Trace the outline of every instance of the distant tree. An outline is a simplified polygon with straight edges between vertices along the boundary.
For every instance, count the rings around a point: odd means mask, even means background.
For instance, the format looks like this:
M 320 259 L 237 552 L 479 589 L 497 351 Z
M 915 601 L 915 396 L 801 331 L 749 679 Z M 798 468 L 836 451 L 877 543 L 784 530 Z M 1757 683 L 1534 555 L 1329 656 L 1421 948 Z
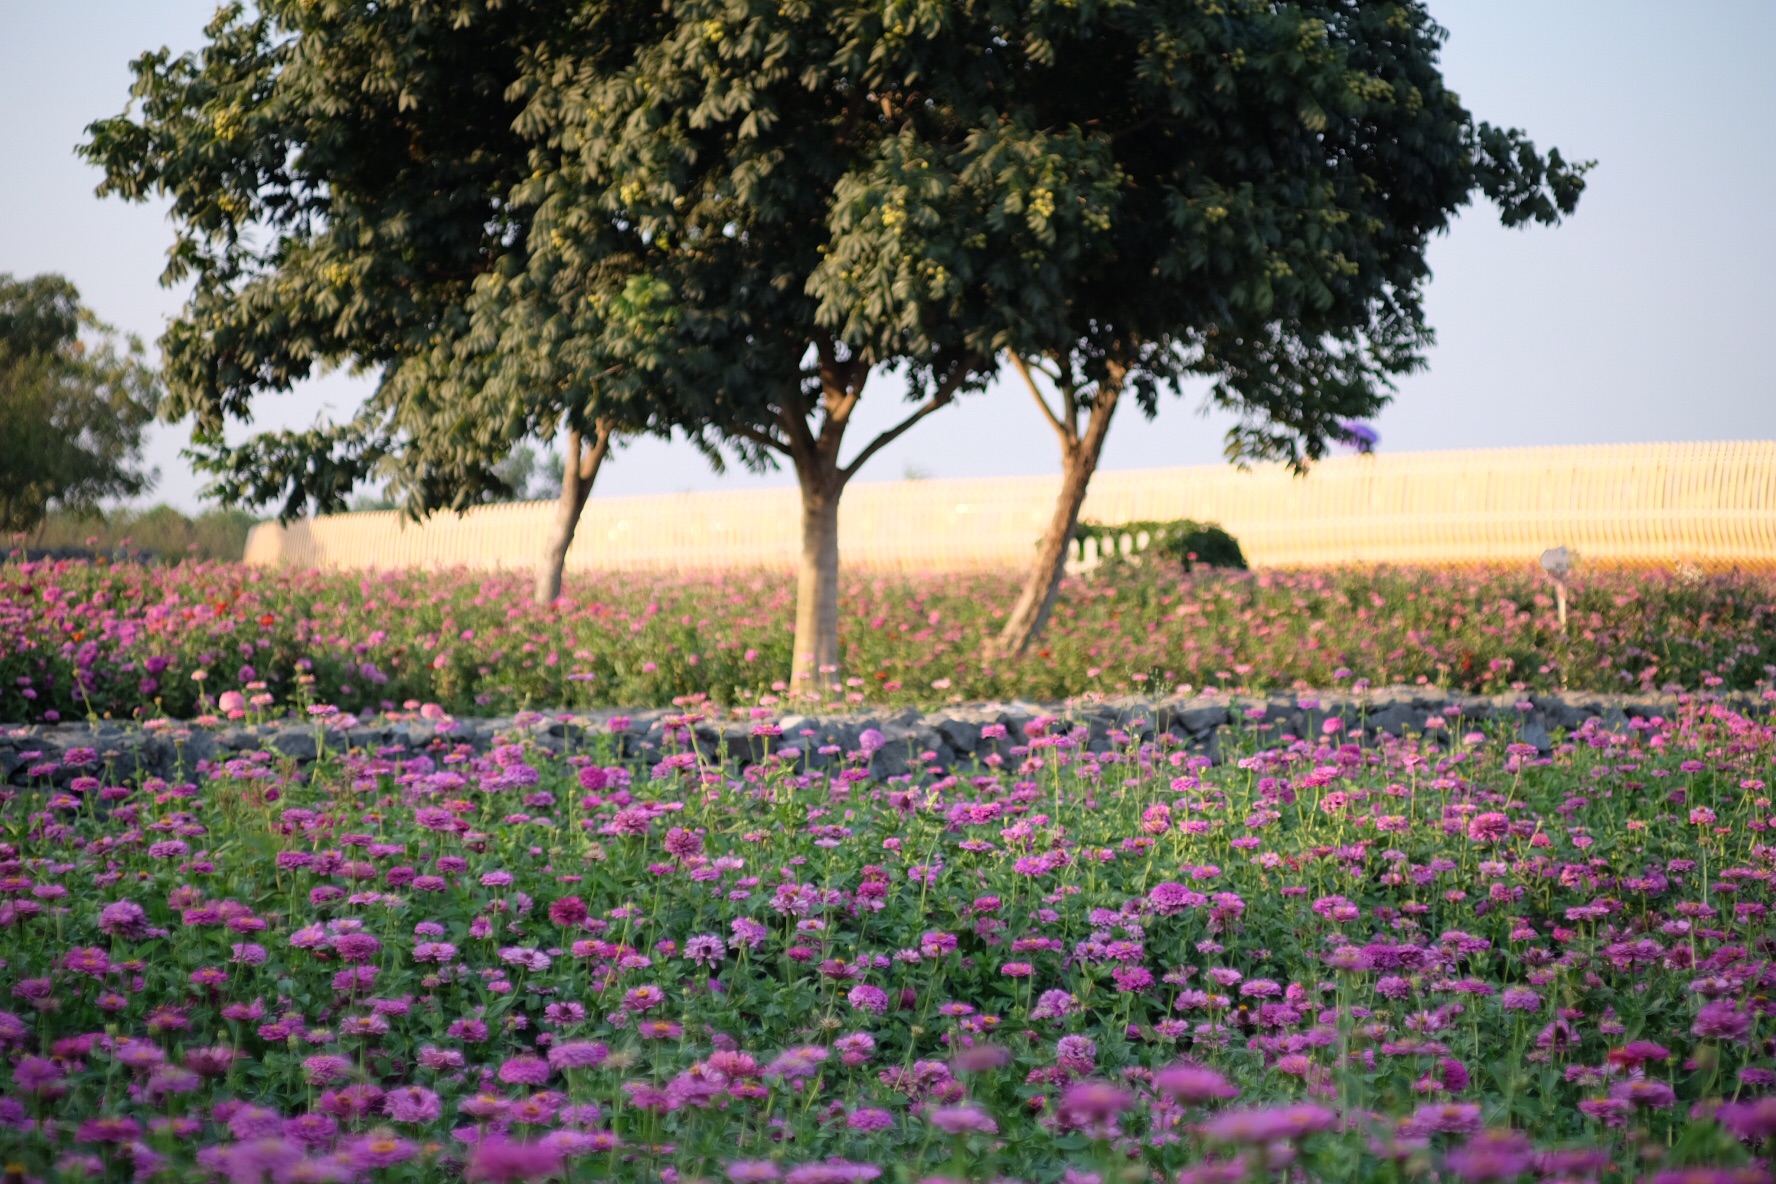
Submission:
M 546 447 L 540 454 L 530 443 L 522 443 L 503 461 L 496 465 L 494 471 L 511 490 L 510 501 L 528 501 L 546 498 L 559 488 L 564 476 L 564 466 L 560 456 L 551 449 Z
M 1224 448 L 1230 461 L 1274 459 L 1302 470 L 1389 400 L 1393 378 L 1418 368 L 1433 337 L 1422 312 L 1426 244 L 1477 194 L 1495 203 L 1506 226 L 1556 222 L 1575 207 L 1588 165 L 1569 165 L 1556 150 L 1543 158 L 1522 134 L 1475 122 L 1440 76 L 1437 53 L 1445 36 L 1421 3 L 1350 4 L 1344 0 L 1226 0 L 1217 6 L 1151 3 L 1087 5 L 1048 24 L 1048 53 L 1018 92 L 1032 124 L 1081 128 L 1118 182 L 1061 288 L 1067 314 L 1058 334 L 1019 333 L 1009 362 L 1060 438 L 1062 488 L 1024 586 L 996 641 L 1000 654 L 1020 655 L 1041 632 L 1054 602 L 1082 503 L 1116 410 L 1129 396 L 1151 418 L 1160 391 L 1207 378 L 1210 404 L 1237 417 Z
M 252 515 L 240 510 L 209 508 L 192 517 L 163 503 L 143 510 L 119 508 L 92 515 L 51 511 L 33 534 L 33 546 L 45 548 L 95 547 L 98 551 L 149 555 L 171 563 L 187 558 L 210 561 L 237 562 L 243 557 L 246 539 L 256 520 Z
M 0 529 L 19 531 L 36 527 L 51 508 L 91 514 L 104 499 L 134 496 L 151 486 L 155 474 L 140 467 L 142 432 L 154 415 L 158 383 L 136 339 L 121 339 L 81 304 L 75 286 L 63 277 L 45 274 L 21 281 L 0 273 Z

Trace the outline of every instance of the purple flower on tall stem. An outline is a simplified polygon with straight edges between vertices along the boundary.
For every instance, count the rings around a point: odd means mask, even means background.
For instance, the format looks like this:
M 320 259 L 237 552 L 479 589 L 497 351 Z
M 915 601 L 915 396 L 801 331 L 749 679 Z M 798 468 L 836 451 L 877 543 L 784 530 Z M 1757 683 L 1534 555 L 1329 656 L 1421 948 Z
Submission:
M 519 1181 L 533 1181 L 557 1174 L 562 1169 L 563 1157 L 559 1148 L 547 1144 L 515 1141 L 495 1135 L 478 1144 L 469 1159 L 464 1172 L 465 1179 L 483 1184 L 515 1184 Z

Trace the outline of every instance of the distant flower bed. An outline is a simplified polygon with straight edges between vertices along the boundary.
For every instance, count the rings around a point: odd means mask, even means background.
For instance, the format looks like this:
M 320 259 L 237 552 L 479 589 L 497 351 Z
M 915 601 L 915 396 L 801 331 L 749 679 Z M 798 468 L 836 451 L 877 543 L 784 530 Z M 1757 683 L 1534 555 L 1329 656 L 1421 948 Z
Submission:
M 233 1184 L 513 1181 L 1092 1184 L 1396 1181 L 1758 1184 L 1776 1127 L 1776 972 L 1770 964 L 1774 726 L 1695 699 L 1666 717 L 1612 733 L 1588 723 L 1551 755 L 1476 732 L 1357 748 L 1329 725 L 1305 739 L 1256 723 L 1230 740 L 1224 765 L 1121 731 L 1088 752 L 1089 733 L 1035 721 L 1021 745 L 989 727 L 979 762 L 872 780 L 873 731 L 851 752 L 814 752 L 762 710 L 753 730 L 775 750 L 750 768 L 719 767 L 691 744 L 696 715 L 677 717 L 647 761 L 619 764 L 607 736 L 563 757 L 517 741 L 476 756 L 442 736 L 425 751 L 337 755 L 306 769 L 258 755 L 200 766 L 189 781 L 119 784 L 90 749 L 30 769 L 30 784 L 0 792 L 0 1050 L 8 1064 L 0 1117 L 8 1180 L 226 1180 Z
M 571 578 L 561 608 L 531 607 L 526 577 L 483 573 L 290 573 L 223 564 L 0 564 L 0 720 L 282 712 L 322 703 L 358 711 L 432 701 L 460 714 L 498 714 L 523 707 L 660 706 L 697 694 L 726 704 L 787 701 L 794 583 L 780 572 L 687 578 L 654 574 Z M 1145 565 L 1111 564 L 1098 576 L 1066 582 L 1046 639 L 1023 661 L 990 661 L 982 653 L 1017 591 L 1016 573 L 929 577 L 850 576 L 840 598 L 847 700 L 854 704 L 932 703 L 1014 697 L 1052 701 L 1086 692 L 1161 694 L 1180 688 L 1331 688 L 1420 681 L 1463 691 L 1748 688 L 1768 679 L 1776 654 L 1776 583 L 1763 576 L 1596 572 L 1575 579 L 1567 631 L 1559 632 L 1547 581 L 1536 571 L 1401 569 L 1244 573 Z

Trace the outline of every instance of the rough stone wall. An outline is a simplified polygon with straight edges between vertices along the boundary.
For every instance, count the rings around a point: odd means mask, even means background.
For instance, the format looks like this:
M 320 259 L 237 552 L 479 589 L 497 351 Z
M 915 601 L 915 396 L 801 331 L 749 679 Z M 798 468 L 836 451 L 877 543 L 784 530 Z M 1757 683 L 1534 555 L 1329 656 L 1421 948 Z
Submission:
M 1598 695 L 1462 696 L 1409 687 L 1377 689 L 1363 694 L 1292 694 L 1267 697 L 1205 696 L 1154 701 L 1134 698 L 1044 705 L 1019 701 L 958 706 L 928 713 L 916 709 L 823 716 L 784 715 L 773 720 L 783 735 L 768 739 L 753 734 L 753 721 L 708 718 L 693 725 L 699 751 L 744 765 L 757 760 L 766 748 L 797 747 L 813 766 L 829 765 L 862 748 L 865 731 L 879 732 L 882 742 L 870 757 L 870 772 L 879 779 L 905 774 L 913 757 L 947 767 L 1026 746 L 1033 721 L 1047 720 L 1047 735 L 1071 734 L 1090 751 L 1102 751 L 1163 733 L 1215 760 L 1223 730 L 1262 723 L 1272 725 L 1269 735 L 1319 736 L 1326 720 L 1339 719 L 1343 732 L 1366 742 L 1439 727 L 1455 734 L 1476 728 L 1508 730 L 1519 741 L 1549 753 L 1556 735 L 1595 719 L 1604 731 L 1623 731 L 1632 720 L 1673 715 L 1691 697 Z M 296 721 L 215 728 L 180 725 L 152 730 L 113 722 L 0 727 L 0 782 L 26 784 L 36 771 L 63 783 L 82 773 L 112 779 L 189 776 L 200 761 L 226 760 L 260 750 L 304 764 L 314 761 L 323 742 L 330 751 L 357 749 L 395 756 L 462 745 L 481 753 L 501 742 L 525 738 L 553 752 L 588 751 L 600 735 L 615 735 L 623 758 L 642 760 L 665 752 L 666 719 L 681 715 L 676 709 L 626 712 L 529 712 L 502 718 L 432 720 L 406 713 L 324 731 Z M 1772 709 L 1773 692 L 1704 697 L 1741 712 Z M 982 729 L 997 724 L 1006 730 L 1004 738 L 984 738 Z M 613 719 L 629 721 L 613 733 Z

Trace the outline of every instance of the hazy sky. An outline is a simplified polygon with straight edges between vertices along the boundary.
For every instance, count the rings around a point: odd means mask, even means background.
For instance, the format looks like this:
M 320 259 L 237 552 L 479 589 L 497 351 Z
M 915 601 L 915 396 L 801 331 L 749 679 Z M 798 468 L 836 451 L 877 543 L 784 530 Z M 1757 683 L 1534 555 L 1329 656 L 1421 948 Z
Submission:
M 1430 317 L 1440 337 L 1426 372 L 1409 379 L 1377 422 L 1384 451 L 1532 444 L 1762 438 L 1776 432 L 1776 125 L 1776 75 L 1767 57 L 1776 37 L 1776 4 L 1766 0 L 1700 0 L 1686 4 L 1582 0 L 1432 0 L 1432 11 L 1449 30 L 1445 74 L 1478 117 L 1528 130 L 1540 146 L 1600 161 L 1575 218 L 1558 229 L 1501 230 L 1487 206 L 1471 208 L 1431 250 Z M 124 107 L 130 59 L 147 48 L 195 49 L 213 5 L 207 0 L 0 0 L 0 273 L 64 272 L 102 317 L 151 341 L 180 300 L 156 282 L 171 237 L 162 210 L 93 197 L 96 173 L 72 154 L 87 122 Z M 1037 473 L 1057 468 L 1056 442 L 1025 394 L 1004 386 L 937 414 L 873 460 L 864 478 L 896 479 L 911 468 L 940 477 Z M 1134 468 L 1218 461 L 1223 425 L 1174 400 L 1151 423 L 1125 409 L 1106 446 L 1105 467 Z M 600 494 L 703 489 L 727 482 L 790 484 L 788 474 L 716 477 L 688 446 L 642 442 L 620 453 L 600 475 Z M 286 427 L 350 414 L 370 380 L 334 374 L 265 407 L 260 423 Z M 158 428 L 151 453 L 163 476 L 153 498 L 195 507 L 199 484 L 179 456 L 183 429 Z M 864 399 L 858 433 L 896 419 L 899 393 L 882 379 Z

